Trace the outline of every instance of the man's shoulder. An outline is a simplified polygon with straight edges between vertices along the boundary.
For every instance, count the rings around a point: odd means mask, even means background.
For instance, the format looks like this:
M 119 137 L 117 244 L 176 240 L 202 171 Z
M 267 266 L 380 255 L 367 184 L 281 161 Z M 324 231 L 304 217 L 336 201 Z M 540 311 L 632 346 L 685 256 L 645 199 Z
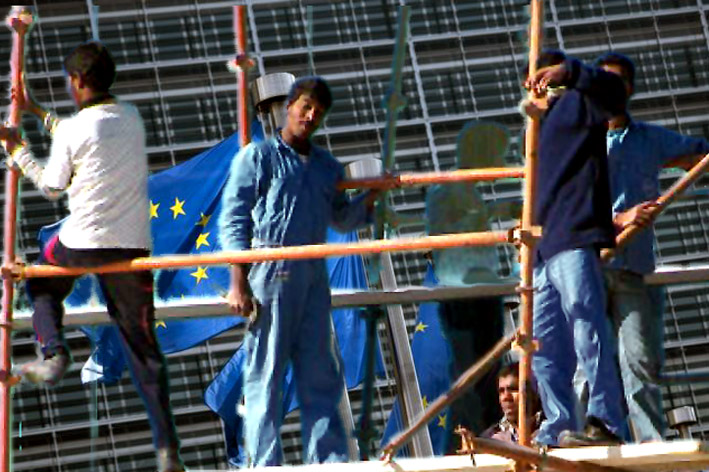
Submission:
M 264 140 L 253 141 L 249 142 L 245 147 L 241 149 L 241 153 L 251 154 L 257 157 L 261 157 L 277 150 L 277 141 L 272 138 L 262 139 Z
M 633 120 L 628 127 L 628 134 L 642 135 L 644 139 L 653 140 L 659 140 L 666 136 L 679 136 L 681 134 L 657 124 L 637 120 Z

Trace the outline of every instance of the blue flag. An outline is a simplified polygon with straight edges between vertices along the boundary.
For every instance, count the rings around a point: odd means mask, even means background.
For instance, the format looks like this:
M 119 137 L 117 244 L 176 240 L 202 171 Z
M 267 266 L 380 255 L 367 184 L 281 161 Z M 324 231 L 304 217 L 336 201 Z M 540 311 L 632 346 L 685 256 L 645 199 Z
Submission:
M 235 133 L 214 147 L 177 166 L 150 176 L 148 184 L 150 216 L 154 255 L 179 254 L 195 254 L 220 251 L 217 226 L 222 190 L 226 183 L 232 159 L 239 150 L 239 134 Z M 223 267 L 197 267 L 177 270 L 164 270 L 155 272 L 157 298 L 162 301 L 200 297 L 225 296 L 229 285 L 228 269 Z M 157 320 L 155 326 L 157 338 L 164 353 L 176 352 L 190 348 L 243 322 L 242 318 L 233 315 L 189 320 Z M 119 380 L 126 365 L 116 328 L 112 324 L 81 328 L 95 346 L 91 357 L 82 371 L 82 379 L 86 381 L 99 380 L 110 383 Z M 106 305 L 94 275 L 88 275 L 77 280 L 73 291 L 66 301 L 67 306 Z M 60 228 L 60 222 L 41 229 L 39 238 L 42 245 Z M 261 139 L 262 133 L 258 122 L 254 121 L 253 135 L 255 140 Z
M 449 389 L 451 381 L 449 373 L 449 365 L 451 357 L 449 344 L 443 335 L 438 313 L 440 303 L 432 302 L 420 304 L 417 321 L 414 332 L 412 344 L 412 354 L 424 408 L 432 401 Z M 447 408 L 437 416 L 428 426 L 435 455 L 442 455 L 446 452 L 450 435 L 449 413 Z M 393 408 L 382 439 L 382 446 L 403 429 L 399 404 L 397 400 Z M 432 266 L 429 264 L 423 285 L 429 287 L 437 286 L 438 282 Z
M 240 348 L 232 357 L 205 391 L 205 404 L 223 419 L 228 460 L 232 466 L 246 466 L 242 450 L 238 445 L 241 438 L 242 422 L 236 411 L 241 397 L 242 379 L 242 370 L 245 360 L 243 352 Z M 359 308 L 341 308 L 332 311 L 334 326 L 343 361 L 347 388 L 354 388 L 363 381 L 366 353 L 365 354 L 366 323 L 359 315 Z M 364 264 L 361 256 L 332 257 L 326 260 L 331 289 L 367 289 Z M 292 370 L 288 367 L 284 384 L 284 415 L 298 407 Z M 341 234 L 328 229 L 328 243 L 341 243 L 358 241 L 356 232 Z M 377 351 L 375 370 L 375 375 L 383 375 L 384 367 L 381 355 Z

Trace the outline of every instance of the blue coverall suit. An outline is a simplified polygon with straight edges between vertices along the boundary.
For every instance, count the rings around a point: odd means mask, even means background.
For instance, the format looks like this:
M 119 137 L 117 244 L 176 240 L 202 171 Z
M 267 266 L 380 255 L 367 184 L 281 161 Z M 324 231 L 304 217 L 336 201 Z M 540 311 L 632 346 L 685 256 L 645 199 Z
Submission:
M 308 463 L 348 461 L 347 436 L 338 409 L 344 385 L 341 356 L 334 344 L 330 311 L 330 290 L 325 260 L 317 259 L 258 263 L 252 265 L 249 274 L 249 284 L 258 303 L 258 316 L 249 328 L 244 341 L 247 357 L 244 375 L 244 395 L 247 414 L 244 425 L 246 448 L 251 466 L 281 465 L 283 458 L 279 429 L 283 418 L 282 389 L 286 367 L 292 361 L 301 413 L 304 461 Z M 344 176 L 344 167 L 328 152 L 313 145 L 306 160 L 278 136 L 261 143 L 251 143 L 234 158 L 223 197 L 219 228 L 222 244 L 225 250 L 240 250 L 252 247 L 274 247 L 324 243 L 328 224 L 340 231 L 350 231 L 366 223 L 369 216 L 362 196 L 351 201 L 335 186 Z

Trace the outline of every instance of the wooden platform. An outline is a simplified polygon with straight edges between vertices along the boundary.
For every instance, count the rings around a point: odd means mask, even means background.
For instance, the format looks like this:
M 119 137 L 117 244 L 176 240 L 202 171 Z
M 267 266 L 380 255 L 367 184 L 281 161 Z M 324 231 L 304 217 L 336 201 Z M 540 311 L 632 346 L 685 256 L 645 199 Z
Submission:
M 695 440 L 678 440 L 680 441 L 650 443 L 608 447 L 595 447 L 560 449 L 552 450 L 547 454 L 572 461 L 584 461 L 631 471 L 697 471 L 709 467 L 709 443 Z M 475 454 L 474 457 L 466 456 L 450 456 L 414 459 L 399 459 L 390 464 L 377 461 L 337 464 L 325 464 L 259 468 L 249 469 L 255 471 L 273 471 L 292 470 L 301 472 L 323 472 L 327 471 L 348 472 L 507 472 L 513 470 L 513 461 L 499 456 L 487 454 Z M 545 468 L 549 471 L 555 469 Z

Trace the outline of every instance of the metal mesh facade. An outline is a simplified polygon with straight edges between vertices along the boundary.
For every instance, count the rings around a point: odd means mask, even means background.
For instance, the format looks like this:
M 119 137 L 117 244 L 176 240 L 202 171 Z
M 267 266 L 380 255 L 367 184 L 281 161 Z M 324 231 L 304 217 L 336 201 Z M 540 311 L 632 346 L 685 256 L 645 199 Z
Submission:
M 509 127 L 513 142 L 507 161 L 520 163 L 518 138 L 523 124 L 516 107 L 522 95 L 520 71 L 526 57 L 527 0 L 411 0 L 412 13 L 403 84 L 408 103 L 401 113 L 397 131 L 396 161 L 399 172 L 450 169 L 454 165 L 456 138 L 465 123 L 475 119 L 494 120 Z M 236 130 L 236 79 L 224 66 L 234 53 L 232 1 L 171 0 L 93 0 L 100 7 L 99 34 L 119 63 L 115 93 L 138 106 L 146 123 L 151 171 L 168 168 L 219 142 Z M 380 155 L 384 125 L 382 101 L 388 85 L 399 1 L 390 0 L 296 1 L 247 1 L 250 26 L 249 45 L 257 65 L 252 75 L 287 71 L 299 76 L 312 72 L 326 76 L 333 88 L 336 103 L 317 139 L 344 162 Z M 689 134 L 709 136 L 709 116 L 706 111 L 709 88 L 709 0 L 605 0 L 594 2 L 547 0 L 545 45 L 559 47 L 587 61 L 612 47 L 635 58 L 638 68 L 633 116 Z M 99 386 L 96 394 L 80 383 L 78 370 L 90 351 L 84 337 L 78 334 L 69 338 L 77 361 L 61 386 L 52 390 L 21 387 L 14 392 L 14 470 L 154 470 L 154 462 L 149 430 L 143 408 L 127 376 L 118 386 Z M 238 331 L 169 358 L 173 403 L 188 465 L 194 468 L 226 468 L 220 423 L 202 404 L 203 389 L 241 341 Z M 86 1 L 34 1 L 40 20 L 28 38 L 27 73 L 37 99 L 65 115 L 74 110 L 64 86 L 61 60 L 78 43 L 92 38 Z M 669 287 L 666 312 L 667 372 L 701 371 L 709 359 L 709 291 L 706 284 Z M 677 203 L 656 223 L 659 263 L 699 263 L 709 261 L 707 197 L 700 195 Z M 19 248 L 29 261 L 37 258 L 36 230 L 65 216 L 64 204 L 45 200 L 25 182 L 21 199 Z M 666 387 L 665 408 L 694 404 L 701 422 L 693 431 L 703 437 L 709 425 L 709 383 Z M 396 191 L 391 198 L 399 211 L 418 220 L 400 229 L 403 235 L 423 232 L 423 188 Z M 400 285 L 420 283 L 425 262 L 419 255 L 396 255 L 393 259 Z M 520 183 L 500 182 L 483 186 L 488 200 L 520 198 Z M 391 381 L 382 380 L 374 419 L 380 430 L 392 401 Z M 288 459 L 298 461 L 298 420 L 291 418 L 283 430 Z M 37 131 L 37 124 L 28 119 L 25 127 L 38 157 L 47 155 L 49 139 Z M 16 334 L 15 362 L 23 362 L 33 356 L 30 334 Z M 0 30 L 0 58 L 9 58 L 11 43 L 9 31 Z M 1 60 L 0 75 L 5 89 L 9 84 L 9 62 Z M 359 413 L 359 392 L 350 394 L 356 419 Z M 670 172 L 662 180 L 666 187 L 677 177 Z M 412 326 L 416 307 L 406 308 Z M 501 248 L 501 257 L 506 260 L 512 252 Z

